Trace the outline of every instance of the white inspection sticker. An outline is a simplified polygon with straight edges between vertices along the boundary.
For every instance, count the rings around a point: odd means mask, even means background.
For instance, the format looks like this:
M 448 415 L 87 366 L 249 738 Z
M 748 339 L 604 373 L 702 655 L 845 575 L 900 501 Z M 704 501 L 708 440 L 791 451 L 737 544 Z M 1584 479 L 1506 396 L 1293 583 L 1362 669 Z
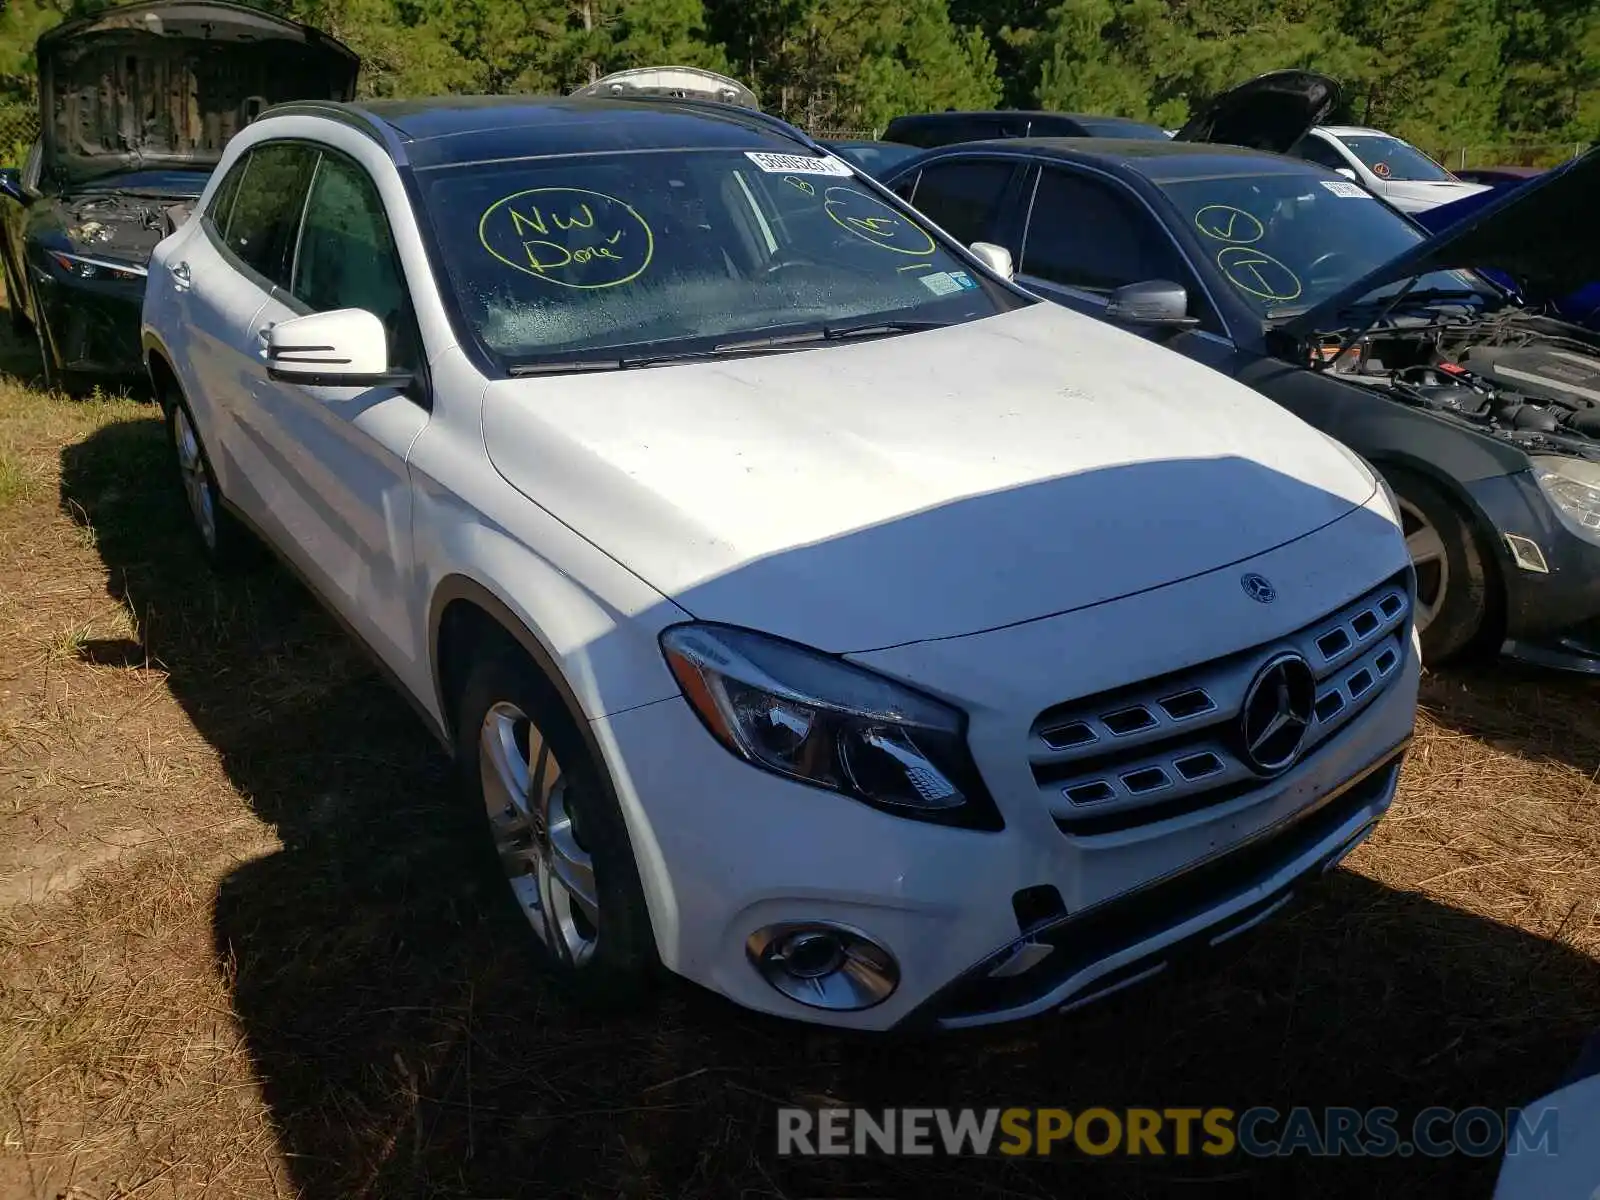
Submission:
M 839 177 L 851 177 L 853 173 L 849 166 L 839 159 L 829 156 L 822 157 L 747 151 L 746 156 L 765 173 L 805 175 L 806 174 Z
M 961 283 L 948 272 L 937 272 L 918 276 L 919 281 L 936 295 L 948 295 L 963 290 L 966 285 Z
M 1354 182 L 1322 180 L 1322 186 L 1329 191 L 1338 196 L 1346 198 L 1372 198 L 1371 193 Z

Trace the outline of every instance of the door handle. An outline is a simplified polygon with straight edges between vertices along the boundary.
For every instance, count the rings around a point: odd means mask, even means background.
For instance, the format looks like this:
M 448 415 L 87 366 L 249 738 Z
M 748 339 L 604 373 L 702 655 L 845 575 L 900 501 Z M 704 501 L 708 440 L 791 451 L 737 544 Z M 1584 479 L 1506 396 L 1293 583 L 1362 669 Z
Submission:
M 192 278 L 190 268 L 186 261 L 181 261 L 171 266 L 170 271 L 173 278 L 178 287 L 185 288 L 191 286 Z

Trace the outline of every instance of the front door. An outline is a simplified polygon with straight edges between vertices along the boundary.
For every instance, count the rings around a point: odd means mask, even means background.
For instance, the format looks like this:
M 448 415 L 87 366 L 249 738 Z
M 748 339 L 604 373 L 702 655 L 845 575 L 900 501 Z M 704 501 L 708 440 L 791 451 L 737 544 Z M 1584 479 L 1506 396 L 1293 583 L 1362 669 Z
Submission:
M 1030 290 L 1080 312 L 1104 320 L 1111 293 L 1119 286 L 1162 279 L 1184 285 L 1189 295 L 1189 314 L 1201 323 L 1185 331 L 1128 324 L 1122 327 L 1231 375 L 1236 354 L 1215 311 L 1169 235 L 1134 196 L 1119 184 L 1047 164 L 1040 169 L 1022 244 L 1017 281 Z
M 404 603 L 411 560 L 411 493 L 405 458 L 429 419 L 425 384 L 411 389 L 320 387 L 270 379 L 265 366 L 265 337 L 272 324 L 310 313 L 359 307 L 382 318 L 389 338 L 391 368 L 421 371 L 422 357 L 405 281 L 382 201 L 364 166 L 336 151 L 325 148 L 317 163 L 286 287 L 276 289 L 256 316 L 250 332 L 255 358 L 252 410 L 261 453 L 285 488 L 274 500 L 302 572 L 376 653 L 404 678 L 413 678 L 420 653 Z

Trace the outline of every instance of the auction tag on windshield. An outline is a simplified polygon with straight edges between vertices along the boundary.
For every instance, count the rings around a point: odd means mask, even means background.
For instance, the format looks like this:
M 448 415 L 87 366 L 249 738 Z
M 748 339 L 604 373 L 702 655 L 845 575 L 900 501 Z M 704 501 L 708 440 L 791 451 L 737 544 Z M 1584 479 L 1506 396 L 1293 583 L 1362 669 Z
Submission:
M 802 175 L 806 174 L 839 177 L 851 177 L 853 173 L 849 166 L 842 161 L 831 156 L 818 157 L 766 152 L 747 151 L 746 156 L 765 173 Z
M 1324 188 L 1338 196 L 1346 198 L 1372 198 L 1371 193 L 1354 182 L 1322 180 L 1321 183 Z
M 948 271 L 917 276 L 919 281 L 934 294 L 939 296 L 948 295 L 963 290 L 964 285 L 955 278 Z

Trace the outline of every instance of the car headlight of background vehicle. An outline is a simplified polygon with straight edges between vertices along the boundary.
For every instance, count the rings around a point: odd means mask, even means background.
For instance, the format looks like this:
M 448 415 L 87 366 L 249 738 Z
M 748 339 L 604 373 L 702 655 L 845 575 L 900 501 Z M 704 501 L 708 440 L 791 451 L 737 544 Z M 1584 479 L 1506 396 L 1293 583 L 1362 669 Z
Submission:
M 978 773 L 967 746 L 965 714 L 947 704 L 834 657 L 761 634 L 721 625 L 691 624 L 670 628 L 661 637 L 663 652 L 688 701 L 716 739 L 737 756 L 770 772 L 840 793 L 897 815 L 972 829 L 998 830 L 1004 824 Z
M 1538 456 L 1530 458 L 1534 479 L 1565 525 L 1591 542 L 1600 543 L 1600 465 L 1586 460 L 1554 456 Z
M 102 259 L 56 251 L 47 251 L 52 264 L 62 273 L 76 279 L 130 281 L 144 278 L 148 275 L 145 267 L 130 263 L 117 263 Z

